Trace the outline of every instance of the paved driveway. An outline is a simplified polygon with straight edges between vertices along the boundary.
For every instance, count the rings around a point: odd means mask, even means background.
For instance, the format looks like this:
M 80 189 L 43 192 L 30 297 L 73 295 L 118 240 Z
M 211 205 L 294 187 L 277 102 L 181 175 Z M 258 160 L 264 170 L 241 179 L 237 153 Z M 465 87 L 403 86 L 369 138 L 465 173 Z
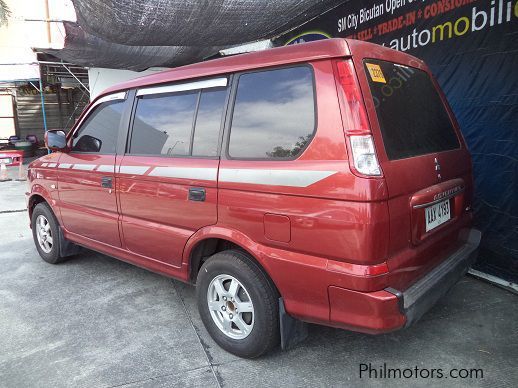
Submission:
M 309 340 L 288 352 L 276 351 L 258 360 L 242 360 L 223 351 L 209 338 L 195 307 L 194 288 L 97 253 L 90 252 L 54 267 L 40 260 L 33 243 L 22 198 L 25 182 L 0 183 L 0 387 L 139 387 L 198 386 L 202 387 L 309 386 L 357 386 L 360 382 L 372 386 L 518 386 L 518 300 L 516 295 L 467 276 L 431 311 L 415 326 L 405 331 L 379 336 L 371 336 L 311 325 Z M 418 378 L 384 379 L 368 378 L 366 371 L 360 379 L 359 368 L 363 362 L 379 370 L 386 363 L 386 368 L 443 368 L 445 375 L 453 368 L 482 368 L 483 378 L 459 379 Z

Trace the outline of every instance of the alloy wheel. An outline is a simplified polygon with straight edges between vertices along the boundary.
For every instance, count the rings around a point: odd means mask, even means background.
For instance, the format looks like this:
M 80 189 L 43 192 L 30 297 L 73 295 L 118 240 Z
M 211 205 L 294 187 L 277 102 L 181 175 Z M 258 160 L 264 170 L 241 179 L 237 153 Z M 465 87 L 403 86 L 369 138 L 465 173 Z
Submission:
M 36 234 L 39 246 L 45 253 L 50 253 L 52 249 L 53 245 L 53 240 L 51 227 L 49 222 L 45 216 L 39 215 L 36 220 L 36 225 L 35 223 L 36 230 Z
M 215 277 L 210 283 L 207 292 L 207 302 L 211 317 L 215 324 L 224 334 L 233 339 L 244 339 L 250 334 L 254 326 L 255 310 L 250 295 L 241 282 L 231 275 L 222 274 Z

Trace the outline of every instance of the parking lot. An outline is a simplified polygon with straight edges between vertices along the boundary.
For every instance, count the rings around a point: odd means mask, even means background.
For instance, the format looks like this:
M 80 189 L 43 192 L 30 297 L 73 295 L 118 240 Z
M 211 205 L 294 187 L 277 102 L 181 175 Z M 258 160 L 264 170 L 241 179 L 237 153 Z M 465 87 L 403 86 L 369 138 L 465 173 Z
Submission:
M 32 240 L 23 195 L 27 183 L 13 181 L 0 183 L 0 387 L 112 387 L 219 386 L 224 387 L 281 386 L 354 386 L 361 382 L 371 386 L 515 386 L 518 379 L 518 303 L 515 294 L 468 276 L 463 279 L 442 301 L 410 329 L 380 336 L 371 336 L 312 325 L 307 341 L 288 351 L 278 350 L 258 360 L 241 360 L 223 351 L 212 341 L 202 324 L 195 306 L 194 288 L 103 255 L 89 252 L 54 267 L 40 260 Z M 377 370 L 381 368 L 441 369 L 445 371 L 445 378 L 416 378 L 386 379 L 360 374 L 360 364 L 370 364 Z M 463 379 L 449 375 L 451 369 L 482 369 L 483 377 Z

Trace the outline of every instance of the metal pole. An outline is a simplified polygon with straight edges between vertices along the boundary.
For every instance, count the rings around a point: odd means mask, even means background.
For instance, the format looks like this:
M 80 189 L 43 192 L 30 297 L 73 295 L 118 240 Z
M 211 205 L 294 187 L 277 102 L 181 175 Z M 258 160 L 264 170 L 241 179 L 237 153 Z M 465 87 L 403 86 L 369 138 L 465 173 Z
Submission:
M 80 84 L 86 89 L 89 94 L 90 92 L 90 91 L 88 87 L 80 81 L 80 80 L 67 66 L 63 64 L 62 66 L 76 79 L 79 84 Z
M 39 88 L 41 99 L 42 110 L 44 129 L 46 133 L 48 129 L 47 126 L 46 115 L 45 108 L 45 104 L 44 91 L 42 82 L 41 78 L 41 74 L 40 76 L 39 83 Z
M 48 0 L 45 0 L 44 2 L 45 10 L 46 28 L 47 38 L 47 42 L 50 46 L 51 42 L 51 33 L 49 19 L 50 19 L 49 8 Z
M 41 68 L 40 71 L 40 76 L 39 81 L 40 93 L 42 109 L 43 121 L 45 133 L 48 131 L 46 117 L 45 106 L 44 91 L 41 76 Z M 51 153 L 50 148 L 48 151 L 49 155 Z

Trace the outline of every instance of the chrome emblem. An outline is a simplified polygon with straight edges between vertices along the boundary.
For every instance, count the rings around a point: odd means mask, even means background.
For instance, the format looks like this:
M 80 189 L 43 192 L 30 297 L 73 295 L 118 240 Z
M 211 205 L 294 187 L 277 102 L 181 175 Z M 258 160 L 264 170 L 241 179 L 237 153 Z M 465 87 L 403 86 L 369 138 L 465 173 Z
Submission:
M 465 190 L 463 186 L 456 186 L 452 188 L 439 193 L 434 195 L 433 200 L 439 200 L 444 198 L 448 198 L 452 197 L 456 194 Z
M 441 180 L 442 178 L 441 173 L 440 175 L 441 167 L 441 166 L 437 158 L 434 158 L 435 168 L 436 173 L 437 171 L 437 176 L 438 180 Z

